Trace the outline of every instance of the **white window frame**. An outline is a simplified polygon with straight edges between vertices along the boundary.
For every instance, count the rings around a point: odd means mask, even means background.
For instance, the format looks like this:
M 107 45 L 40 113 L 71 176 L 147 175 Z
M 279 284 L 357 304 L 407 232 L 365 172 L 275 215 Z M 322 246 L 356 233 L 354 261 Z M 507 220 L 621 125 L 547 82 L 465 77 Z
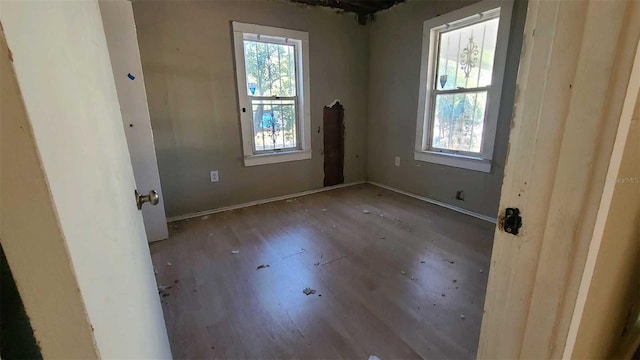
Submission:
M 301 160 L 311 159 L 312 155 L 311 148 L 311 134 L 309 76 L 309 44 L 307 32 L 236 22 L 232 22 L 234 37 L 234 43 L 238 100 L 242 137 L 244 161 L 244 166 L 251 166 Z M 296 47 L 296 91 L 298 97 L 297 108 L 297 120 L 296 122 L 298 147 L 293 150 L 289 149 L 266 152 L 254 152 L 253 122 L 251 106 L 247 92 L 247 87 L 244 52 L 244 45 L 245 35 L 251 37 L 256 35 L 276 37 L 286 39 L 286 43 Z M 285 101 L 289 98 L 281 98 Z M 274 101 L 279 98 L 273 97 Z
M 460 9 L 423 22 L 422 48 L 418 110 L 414 159 L 417 160 L 490 173 L 492 163 L 505 67 L 512 14 L 513 1 L 482 1 Z M 433 98 L 438 50 L 437 37 L 440 29 L 454 26 L 461 27 L 481 19 L 483 15 L 499 9 L 500 15 L 497 35 L 491 86 L 488 91 L 481 149 L 479 155 L 453 151 L 446 151 L 431 148 L 431 135 L 433 120 Z

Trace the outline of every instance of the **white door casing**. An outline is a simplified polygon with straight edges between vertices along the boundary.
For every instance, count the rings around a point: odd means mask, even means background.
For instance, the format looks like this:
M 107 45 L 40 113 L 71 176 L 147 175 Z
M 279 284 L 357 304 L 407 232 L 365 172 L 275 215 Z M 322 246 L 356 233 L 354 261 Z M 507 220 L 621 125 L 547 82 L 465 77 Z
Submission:
M 156 206 L 144 205 L 142 211 L 148 241 L 152 242 L 168 238 L 167 222 L 164 205 L 150 118 L 133 12 L 131 2 L 126 0 L 99 1 L 99 3 L 117 92 L 128 146 L 138 191 L 142 194 L 146 194 L 151 190 L 156 190 L 160 196 L 159 202 Z

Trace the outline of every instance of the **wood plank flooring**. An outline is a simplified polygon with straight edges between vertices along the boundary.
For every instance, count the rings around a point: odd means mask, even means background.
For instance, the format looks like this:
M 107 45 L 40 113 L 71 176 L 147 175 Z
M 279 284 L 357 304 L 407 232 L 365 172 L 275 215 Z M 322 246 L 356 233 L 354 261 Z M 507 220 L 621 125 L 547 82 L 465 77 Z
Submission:
M 263 359 L 366 359 L 373 354 L 382 359 L 469 359 L 475 357 L 481 322 L 494 228 L 492 224 L 371 185 L 359 185 L 297 198 L 171 223 L 169 239 L 150 245 L 159 286 L 172 286 L 160 295 L 174 358 Z M 302 292 L 311 287 L 317 293 L 307 296 Z

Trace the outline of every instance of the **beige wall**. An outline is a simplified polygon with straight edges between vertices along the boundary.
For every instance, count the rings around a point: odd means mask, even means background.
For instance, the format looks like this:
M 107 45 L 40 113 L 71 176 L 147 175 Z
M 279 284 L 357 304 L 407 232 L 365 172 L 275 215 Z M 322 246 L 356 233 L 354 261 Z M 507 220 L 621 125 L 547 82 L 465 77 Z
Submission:
M 526 2 L 515 1 L 507 59 L 496 139 L 493 168 L 490 174 L 414 160 L 414 155 L 423 21 L 468 5 L 474 1 L 425 1 L 409 0 L 377 15 L 376 20 L 371 26 L 369 82 L 369 108 L 367 170 L 369 180 L 447 203 L 495 218 L 497 214 L 507 148 L 515 90 L 515 83 L 522 41 L 522 33 L 526 16 Z M 456 190 L 465 190 L 465 201 L 455 200 Z M 394 167 L 394 156 L 401 157 L 401 167 Z
M 607 179 L 616 182 L 610 209 L 608 215 L 600 248 L 576 340 L 572 357 L 579 359 L 610 357 L 615 354 L 622 339 L 622 331 L 625 325 L 632 325 L 636 319 L 627 319 L 632 311 L 637 311 L 640 300 L 640 185 L 640 123 L 640 97 L 631 124 L 617 179 Z
M 93 335 L 66 247 L 33 137 L 32 130 L 16 80 L 3 32 L 0 36 L 0 218 L 2 224 L 0 239 L 34 332 L 44 358 L 97 358 Z
M 158 160 L 167 213 L 169 217 L 318 188 L 323 186 L 322 130 L 322 108 L 337 98 L 341 100 L 345 109 L 346 140 L 345 149 L 345 182 L 366 180 L 366 140 L 369 38 L 369 28 L 358 24 L 354 14 L 336 14 L 332 10 L 304 6 L 276 0 L 246 1 L 197 1 L 181 2 L 167 1 L 134 1 L 134 12 Z M 243 166 L 232 40 L 231 21 L 237 21 L 307 31 L 310 39 L 310 91 L 313 159 L 309 160 L 249 167 Z M 210 183 L 209 170 L 219 170 L 220 183 Z

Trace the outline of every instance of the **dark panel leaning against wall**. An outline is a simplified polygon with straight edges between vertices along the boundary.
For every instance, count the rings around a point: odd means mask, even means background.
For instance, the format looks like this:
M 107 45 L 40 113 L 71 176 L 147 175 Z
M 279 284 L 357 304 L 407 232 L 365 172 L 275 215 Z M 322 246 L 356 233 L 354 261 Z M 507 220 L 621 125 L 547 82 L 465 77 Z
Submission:
M 6 259 L 4 252 L 0 245 L 0 357 L 5 360 L 20 359 L 43 359 L 37 344 L 31 325 Z
M 366 180 L 366 141 L 369 28 L 359 25 L 354 14 L 337 14 L 332 10 L 279 1 L 151 1 L 137 0 L 133 5 L 160 174 L 165 200 L 167 215 L 171 217 L 323 187 L 323 136 L 322 131 L 323 107 L 338 97 L 347 109 L 344 171 L 345 183 Z M 236 21 L 305 31 L 309 32 L 309 48 L 312 160 L 247 167 L 243 166 L 241 139 L 234 67 L 231 21 Z M 211 183 L 209 177 L 210 170 L 219 170 L 219 183 Z
M 324 160 L 324 186 L 330 186 L 340 184 L 344 182 L 344 115 L 344 109 L 340 103 L 336 101 L 332 106 L 325 106 L 323 112 L 324 134 L 324 150 L 323 154 Z
M 417 111 L 423 22 L 436 16 L 470 5 L 474 1 L 424 1 L 410 0 L 378 14 L 371 26 L 370 43 L 370 77 L 367 170 L 369 180 L 450 204 L 494 218 L 497 214 L 508 141 L 522 41 L 522 36 L 528 2 L 516 0 L 514 4 L 499 117 L 492 170 L 490 174 L 414 160 L 416 117 Z M 455 199 L 457 190 L 464 190 L 464 200 Z M 398 168 L 394 165 L 395 155 L 402 159 Z

